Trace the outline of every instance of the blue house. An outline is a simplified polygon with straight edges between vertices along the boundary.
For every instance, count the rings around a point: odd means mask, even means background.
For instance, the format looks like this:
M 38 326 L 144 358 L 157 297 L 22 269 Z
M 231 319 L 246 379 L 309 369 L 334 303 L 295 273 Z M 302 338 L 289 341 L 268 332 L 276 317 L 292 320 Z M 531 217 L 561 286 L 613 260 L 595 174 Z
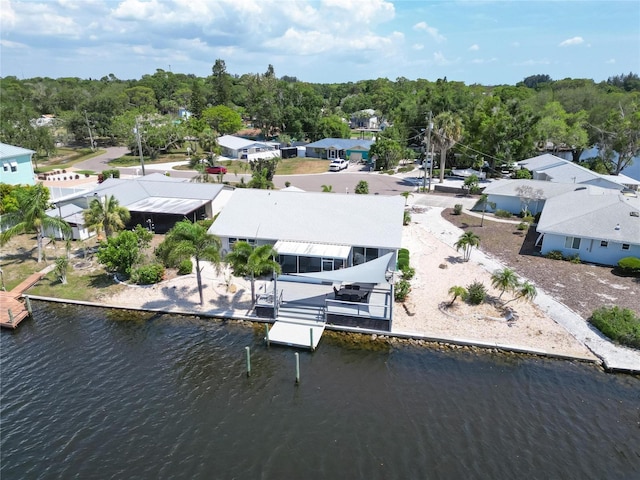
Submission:
M 370 147 L 374 143 L 372 140 L 358 139 L 327 138 L 305 145 L 306 157 L 313 158 L 333 159 L 340 158 L 354 160 L 368 160 Z
M 16 185 L 35 185 L 34 171 L 31 159 L 34 151 L 2 143 L 0 143 L 0 163 L 2 167 L 0 170 L 0 183 Z

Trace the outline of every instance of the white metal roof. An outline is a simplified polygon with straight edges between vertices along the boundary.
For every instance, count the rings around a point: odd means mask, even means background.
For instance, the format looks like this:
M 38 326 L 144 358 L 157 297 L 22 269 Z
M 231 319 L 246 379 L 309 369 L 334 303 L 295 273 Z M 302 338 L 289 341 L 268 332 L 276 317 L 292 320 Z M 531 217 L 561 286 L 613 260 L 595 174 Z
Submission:
M 397 249 L 401 247 L 404 200 L 401 196 L 366 195 L 307 192 L 284 192 L 268 190 L 246 189 L 236 189 L 227 204 L 209 230 L 212 234 L 223 237 L 250 238 L 264 239 L 275 242 L 279 240 L 328 244 L 355 245 L 368 247 Z
M 224 135 L 218 138 L 218 144 L 223 147 L 235 150 L 246 148 L 255 145 L 269 147 L 268 143 L 258 142 L 254 140 L 249 140 L 244 138 L 231 135 Z
M 334 244 L 326 244 L 303 242 L 279 241 L 274 246 L 275 250 L 281 255 L 294 255 L 344 259 L 349 257 L 351 246 Z
M 518 196 L 518 188 L 527 186 L 533 188 L 533 190 L 542 190 L 542 198 L 547 199 L 576 189 L 578 185 L 551 182 L 542 180 L 520 179 L 501 179 L 490 183 L 482 192 L 489 195 Z

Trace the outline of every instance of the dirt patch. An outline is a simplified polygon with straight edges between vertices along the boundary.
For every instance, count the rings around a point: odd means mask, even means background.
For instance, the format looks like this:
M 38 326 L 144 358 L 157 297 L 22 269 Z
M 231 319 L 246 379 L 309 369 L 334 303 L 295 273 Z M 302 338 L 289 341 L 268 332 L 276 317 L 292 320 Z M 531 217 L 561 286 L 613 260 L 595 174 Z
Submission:
M 534 227 L 530 228 L 526 234 L 516 229 L 516 224 L 500 223 L 485 218 L 482 228 L 480 218 L 464 214 L 454 215 L 452 209 L 446 209 L 442 212 L 444 218 L 464 230 L 472 230 L 481 238 L 480 249 L 512 268 L 521 276 L 527 279 L 579 314 L 584 318 L 588 318 L 595 309 L 604 306 L 617 306 L 630 309 L 640 315 L 640 279 L 631 277 L 623 277 L 615 275 L 611 267 L 583 263 L 575 264 L 568 261 L 547 259 L 540 254 L 539 248 L 534 245 L 538 235 Z

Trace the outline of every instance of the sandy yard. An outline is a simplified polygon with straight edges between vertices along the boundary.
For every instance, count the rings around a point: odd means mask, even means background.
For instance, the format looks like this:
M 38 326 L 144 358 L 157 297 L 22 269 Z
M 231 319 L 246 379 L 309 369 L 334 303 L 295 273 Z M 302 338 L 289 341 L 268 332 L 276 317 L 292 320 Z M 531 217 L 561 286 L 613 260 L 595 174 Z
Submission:
M 596 359 L 591 352 L 562 327 L 529 302 L 519 301 L 508 303 L 516 315 L 516 321 L 505 321 L 504 312 L 487 303 L 475 308 L 457 299 L 453 309 L 442 308 L 452 299 L 447 290 L 456 284 L 464 287 L 476 280 L 484 283 L 490 296 L 496 298 L 500 293 L 491 287 L 490 274 L 474 261 L 462 262 L 462 255 L 432 234 L 420 223 L 413 223 L 403 229 L 403 246 L 411 251 L 411 264 L 416 270 L 416 276 L 411 280 L 412 290 L 405 304 L 395 303 L 393 329 L 394 333 L 405 333 L 434 338 L 503 345 L 555 354 Z M 250 284 L 247 280 L 225 276 L 225 272 L 217 273 L 208 265 L 203 272 L 205 307 L 200 307 L 194 274 L 175 278 L 154 286 L 140 287 L 132 286 L 113 296 L 103 299 L 104 303 L 135 307 L 158 308 L 168 311 L 202 313 L 223 310 L 231 314 L 245 315 L 250 313 Z M 510 294 L 504 293 L 503 300 L 513 298 Z M 257 288 L 265 282 L 256 281 Z M 230 289 L 226 288 L 228 283 L 234 286 Z

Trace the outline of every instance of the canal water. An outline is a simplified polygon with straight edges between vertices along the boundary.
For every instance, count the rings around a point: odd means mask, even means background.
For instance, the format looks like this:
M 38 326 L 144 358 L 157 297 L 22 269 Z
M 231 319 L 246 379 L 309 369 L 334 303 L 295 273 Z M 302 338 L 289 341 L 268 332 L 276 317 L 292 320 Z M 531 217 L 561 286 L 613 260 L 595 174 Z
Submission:
M 607 374 L 590 365 L 557 360 L 455 351 L 446 352 L 410 346 L 352 345 L 339 336 L 323 338 L 316 353 L 300 352 L 301 383 L 296 387 L 294 349 L 262 345 L 263 327 L 177 316 L 143 314 L 34 302 L 34 320 L 24 321 L 16 331 L 3 331 L 0 337 L 1 405 L 0 475 L 2 479 L 405 479 L 412 478 L 445 479 L 640 479 L 640 378 L 631 376 Z M 252 348 L 252 376 L 246 377 L 245 346 Z

